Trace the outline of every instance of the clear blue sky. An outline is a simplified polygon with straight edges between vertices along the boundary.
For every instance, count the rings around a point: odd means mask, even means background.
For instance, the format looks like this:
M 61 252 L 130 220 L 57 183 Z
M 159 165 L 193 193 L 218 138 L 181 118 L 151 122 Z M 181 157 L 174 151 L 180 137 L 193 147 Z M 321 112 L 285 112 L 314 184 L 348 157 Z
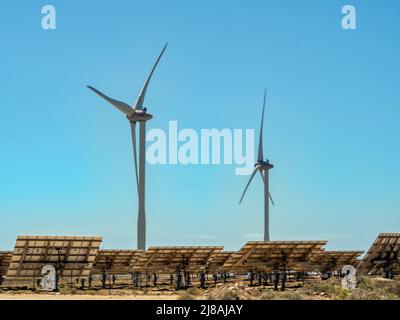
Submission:
M 167 128 L 169 120 L 177 120 L 181 128 L 255 128 L 257 135 L 263 90 L 267 88 L 269 93 L 265 125 L 265 146 L 268 157 L 275 166 L 271 173 L 270 189 L 277 205 L 271 209 L 271 237 L 275 240 L 295 240 L 318 239 L 329 241 L 328 249 L 366 249 L 378 233 L 400 231 L 400 125 L 400 45 L 400 3 L 396 1 L 321 1 L 108 1 L 8 1 L 1 2 L 0 19 L 1 54 L 0 62 L 0 249 L 11 249 L 18 234 L 102 235 L 106 248 L 128 248 L 136 246 L 137 200 L 134 179 L 129 124 L 120 113 L 103 102 L 84 86 L 91 84 L 118 99 L 132 103 L 163 44 L 168 40 L 169 46 L 149 88 L 146 104 L 154 116 L 148 128 Z M 147 167 L 147 203 L 148 245 L 224 245 L 226 249 L 239 249 L 247 240 L 262 240 L 263 200 L 261 179 L 257 176 L 241 207 L 237 202 L 249 177 L 234 175 L 234 165 L 208 166 L 180 166 L 167 165 Z M 41 7 L 51 3 L 57 8 L 57 30 L 44 32 L 41 27 Z M 341 29 L 341 6 L 352 3 L 357 8 L 357 30 L 351 31 Z

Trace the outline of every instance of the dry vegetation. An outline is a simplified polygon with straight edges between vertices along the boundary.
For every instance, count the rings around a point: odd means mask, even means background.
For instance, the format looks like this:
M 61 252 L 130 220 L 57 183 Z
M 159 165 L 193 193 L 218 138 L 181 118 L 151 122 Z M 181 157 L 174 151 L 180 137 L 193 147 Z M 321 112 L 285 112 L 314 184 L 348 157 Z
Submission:
M 187 291 L 179 295 L 180 299 L 200 299 L 223 300 L 318 300 L 400 300 L 400 280 L 371 279 L 371 278 L 358 278 L 358 285 L 356 289 L 352 290 L 342 289 L 340 279 L 330 279 L 326 281 L 316 281 L 308 282 L 298 288 L 289 288 L 285 291 L 273 291 L 271 287 L 266 288 L 260 287 L 250 287 L 244 282 L 227 285 L 220 284 L 213 288 L 203 291 Z

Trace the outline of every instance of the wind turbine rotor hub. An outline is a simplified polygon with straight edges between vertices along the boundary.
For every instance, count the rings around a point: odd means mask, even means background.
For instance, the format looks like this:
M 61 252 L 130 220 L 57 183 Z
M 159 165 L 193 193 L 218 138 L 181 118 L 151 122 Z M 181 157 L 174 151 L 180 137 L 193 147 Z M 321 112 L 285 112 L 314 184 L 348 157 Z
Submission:
M 132 122 L 145 122 L 151 120 L 153 117 L 154 116 L 149 113 L 148 113 L 143 109 L 139 109 L 141 110 L 134 110 L 134 112 L 132 115 L 128 116 L 127 117 L 128 120 Z
M 259 166 L 261 168 L 259 169 L 269 170 L 273 168 L 274 166 L 270 163 L 268 162 L 270 161 L 258 161 L 255 165 L 255 166 Z

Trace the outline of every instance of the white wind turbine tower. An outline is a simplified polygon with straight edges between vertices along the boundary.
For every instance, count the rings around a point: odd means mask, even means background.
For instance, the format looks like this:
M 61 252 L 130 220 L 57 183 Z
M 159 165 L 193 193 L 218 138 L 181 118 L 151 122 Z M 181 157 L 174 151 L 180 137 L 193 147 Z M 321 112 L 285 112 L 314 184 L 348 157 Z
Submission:
M 140 250 L 146 250 L 146 227 L 145 204 L 145 164 L 146 122 L 153 118 L 152 114 L 147 113 L 147 109 L 143 107 L 145 97 L 148 85 L 155 70 L 167 46 L 166 43 L 146 80 L 142 89 L 135 103 L 131 106 L 123 102 L 111 98 L 105 95 L 96 89 L 90 86 L 87 87 L 93 91 L 123 113 L 130 122 L 133 148 L 136 181 L 138 193 L 138 213 L 137 236 L 137 248 Z M 139 132 L 139 171 L 137 162 L 136 125 L 138 121 L 140 125 Z
M 269 199 L 274 206 L 274 203 L 269 191 L 269 170 L 273 168 L 273 166 L 268 159 L 264 159 L 263 150 L 263 127 L 264 117 L 266 98 L 266 90 L 264 94 L 263 108 L 262 113 L 260 133 L 258 149 L 258 154 L 257 161 L 255 164 L 254 169 L 248 182 L 240 199 L 239 204 L 241 203 L 248 188 L 256 173 L 260 172 L 264 186 L 264 241 L 270 241 L 269 228 Z

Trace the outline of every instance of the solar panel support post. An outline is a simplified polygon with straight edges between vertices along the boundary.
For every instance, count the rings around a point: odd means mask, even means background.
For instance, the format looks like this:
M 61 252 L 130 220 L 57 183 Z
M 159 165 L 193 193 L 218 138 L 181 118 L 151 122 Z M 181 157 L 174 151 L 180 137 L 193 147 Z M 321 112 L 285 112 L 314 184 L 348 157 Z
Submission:
M 56 268 L 55 277 L 55 292 L 58 292 L 59 290 L 59 278 L 58 271 Z
M 106 285 L 107 275 L 105 270 L 104 269 L 101 275 L 101 285 L 102 289 L 105 289 Z
M 389 247 L 389 251 L 385 256 L 385 261 L 386 259 L 384 266 L 385 278 L 391 279 L 394 278 L 394 275 L 392 275 L 391 268 L 391 266 L 395 264 L 399 264 L 398 255 L 395 249 L 396 246 L 393 244 L 392 243 Z
M 190 285 L 190 274 L 188 272 L 184 271 L 184 278 L 185 288 L 188 288 Z
M 191 285 L 191 274 L 189 271 L 187 279 L 187 286 L 190 287 Z
M 57 252 L 58 260 L 58 264 L 56 268 L 56 272 L 55 277 L 56 277 L 55 286 L 56 290 L 55 288 L 56 293 L 59 289 L 59 272 L 61 276 L 61 261 L 60 248 L 56 248 Z
M 176 290 L 180 290 L 181 288 L 181 273 L 179 269 L 176 272 Z
M 205 289 L 206 279 L 206 275 L 204 271 L 202 270 L 200 273 L 200 288 Z
M 108 282 L 109 295 L 111 295 L 111 287 L 110 276 L 111 275 L 107 274 Z
M 332 257 L 332 271 L 331 271 L 332 273 L 332 277 L 336 276 L 335 275 L 335 271 L 337 266 L 337 259 L 334 257 Z M 339 272 L 339 276 L 341 275 Z
M 36 288 L 36 283 L 35 285 L 36 279 L 36 274 L 34 270 L 33 275 L 33 286 L 32 291 L 35 292 Z M 1 273 L 0 276 L 1 278 Z M 1 282 L 0 284 L 1 286 Z

